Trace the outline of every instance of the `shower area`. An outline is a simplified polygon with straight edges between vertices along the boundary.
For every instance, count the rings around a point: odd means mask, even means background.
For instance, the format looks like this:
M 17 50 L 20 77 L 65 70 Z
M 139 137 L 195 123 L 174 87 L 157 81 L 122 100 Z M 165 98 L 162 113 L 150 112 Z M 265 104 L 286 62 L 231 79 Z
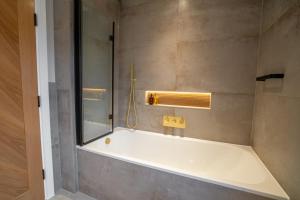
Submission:
M 81 0 L 83 1 L 76 1 L 76 27 L 77 27 L 75 35 L 76 45 L 76 84 L 76 117 L 77 121 L 76 128 L 79 134 L 77 136 L 77 143 L 81 145 L 85 144 L 105 135 L 112 133 L 114 122 L 113 112 L 114 108 L 114 71 L 115 25 L 113 13 L 108 13 L 101 9 L 101 1 Z
M 56 188 L 63 188 L 72 192 L 79 191 L 99 200 L 203 200 L 299 200 L 300 170 L 299 150 L 300 144 L 299 126 L 300 114 L 300 72 L 299 63 L 300 41 L 300 5 L 298 0 L 131 0 L 68 0 L 64 1 L 54 0 L 54 14 L 57 102 L 57 136 L 53 136 L 54 165 L 54 175 Z

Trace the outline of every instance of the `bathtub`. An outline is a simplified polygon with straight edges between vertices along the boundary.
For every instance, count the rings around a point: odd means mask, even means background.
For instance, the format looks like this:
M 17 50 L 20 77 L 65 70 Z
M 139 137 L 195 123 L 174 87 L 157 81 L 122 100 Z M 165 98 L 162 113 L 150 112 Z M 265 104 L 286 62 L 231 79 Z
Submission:
M 225 143 L 196 139 L 166 135 L 156 133 L 137 130 L 130 130 L 122 128 L 116 128 L 113 134 L 107 136 L 82 147 L 77 147 L 81 150 L 89 152 L 113 159 L 153 169 L 210 184 L 240 191 L 269 199 L 288 200 L 288 196 L 268 170 L 250 146 L 237 145 Z M 105 143 L 106 138 L 110 138 L 111 141 L 110 145 Z M 86 161 L 81 161 L 84 165 Z

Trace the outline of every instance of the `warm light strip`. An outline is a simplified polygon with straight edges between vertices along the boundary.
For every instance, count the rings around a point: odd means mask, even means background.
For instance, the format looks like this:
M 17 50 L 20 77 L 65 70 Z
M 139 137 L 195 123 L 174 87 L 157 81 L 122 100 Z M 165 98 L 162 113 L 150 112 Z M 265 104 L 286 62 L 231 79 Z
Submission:
M 183 108 L 198 109 L 205 109 L 209 110 L 212 108 L 210 107 L 204 107 L 190 106 L 173 105 L 169 104 L 171 105 L 165 104 L 155 104 L 157 105 L 152 105 L 152 106 L 167 107 L 179 108 Z M 146 103 L 146 105 L 149 105 L 149 103 Z
M 83 88 L 83 91 L 86 92 L 106 92 L 106 89 L 96 88 Z
M 188 94 L 199 95 L 203 96 L 204 95 L 211 95 L 211 93 L 207 92 L 190 92 L 174 91 L 154 91 L 150 90 L 152 91 L 145 91 L 146 94 L 153 93 L 160 94 L 164 93 L 179 94 Z
M 83 100 L 90 101 L 100 101 L 100 99 L 92 98 L 83 98 Z
M 211 107 L 211 93 L 190 92 L 167 91 L 146 91 L 145 94 L 145 104 L 149 106 L 149 98 L 150 94 L 156 94 L 156 95 L 158 99 L 158 103 L 152 105 L 155 106 L 174 107 L 183 108 L 204 109 L 210 109 Z

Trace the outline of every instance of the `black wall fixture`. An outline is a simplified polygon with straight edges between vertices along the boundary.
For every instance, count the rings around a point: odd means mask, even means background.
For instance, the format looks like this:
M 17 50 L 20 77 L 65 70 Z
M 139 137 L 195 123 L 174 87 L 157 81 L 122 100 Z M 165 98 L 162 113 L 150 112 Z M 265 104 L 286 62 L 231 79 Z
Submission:
M 269 74 L 267 75 L 261 76 L 256 78 L 256 81 L 266 81 L 268 79 L 283 79 L 284 78 L 284 74 Z

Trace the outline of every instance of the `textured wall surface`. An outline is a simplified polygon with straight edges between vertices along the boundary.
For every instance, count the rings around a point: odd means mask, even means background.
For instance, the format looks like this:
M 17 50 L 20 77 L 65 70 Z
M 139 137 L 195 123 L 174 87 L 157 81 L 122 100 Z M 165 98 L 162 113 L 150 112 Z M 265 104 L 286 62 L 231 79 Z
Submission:
M 174 131 L 164 129 L 162 125 L 162 115 L 172 115 L 183 116 L 187 121 L 187 128 L 180 133 L 188 137 L 200 138 L 242 144 L 249 144 L 250 140 L 255 84 L 257 47 L 259 31 L 259 22 L 261 1 L 255 0 L 232 0 L 228 1 L 220 0 L 137 0 L 122 0 L 122 4 L 120 24 L 120 46 L 119 107 L 119 120 L 120 126 L 124 126 L 127 107 L 129 88 L 129 64 L 135 64 L 137 80 L 136 84 L 137 94 L 138 129 L 165 133 Z M 212 110 L 199 110 L 144 106 L 144 90 L 158 90 L 212 92 Z
M 57 191 L 62 188 L 62 179 L 61 166 L 60 139 L 58 125 L 58 117 L 57 92 L 56 83 L 52 82 L 50 83 L 49 84 L 49 97 L 50 115 L 51 135 L 52 149 L 53 165 L 54 183 L 55 191 Z
M 53 168 L 54 184 L 55 192 L 62 188 L 62 177 L 61 168 L 60 139 L 58 125 L 58 119 L 57 90 L 55 80 L 55 67 L 54 34 L 54 19 L 53 0 L 47 0 L 46 5 L 47 9 L 46 12 L 47 22 L 47 28 L 48 62 L 48 67 L 49 89 L 49 96 L 50 118 L 51 139 L 52 145 L 52 152 Z
M 79 183 L 80 191 L 93 197 L 100 200 L 271 200 L 267 198 L 257 196 L 252 194 L 207 183 L 164 172 L 114 159 L 82 150 L 78 150 L 79 172 Z
M 258 75 L 273 73 L 285 73 L 285 78 L 282 80 L 268 81 L 264 83 L 258 82 L 256 85 L 256 91 L 254 121 L 253 132 L 253 147 L 269 169 L 290 196 L 292 200 L 300 200 L 300 192 L 299 188 L 300 182 L 300 162 L 299 158 L 300 148 L 300 92 L 299 88 L 300 84 L 300 11 L 299 2 L 292 0 L 264 0 L 262 29 L 259 53 L 258 66 Z
M 77 165 L 76 140 L 75 124 L 75 120 L 74 75 L 74 50 L 73 37 L 74 34 L 73 29 L 73 0 L 54 0 L 54 34 L 55 56 L 55 76 L 57 92 L 58 127 L 60 142 L 61 169 L 62 183 L 63 188 L 73 192 L 77 191 L 77 176 L 78 178 Z

